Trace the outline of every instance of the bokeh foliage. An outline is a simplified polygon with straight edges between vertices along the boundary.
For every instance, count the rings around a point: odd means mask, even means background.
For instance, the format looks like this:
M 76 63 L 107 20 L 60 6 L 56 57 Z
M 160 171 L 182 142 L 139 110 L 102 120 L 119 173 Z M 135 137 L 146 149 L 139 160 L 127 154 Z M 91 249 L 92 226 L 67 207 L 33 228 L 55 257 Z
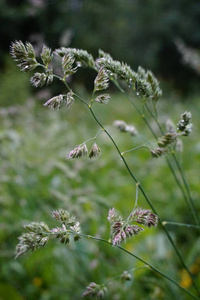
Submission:
M 175 44 L 175 40 L 178 38 L 182 39 L 188 46 L 199 49 L 200 45 L 200 5 L 198 0 L 167 1 L 151 0 L 142 1 L 138 0 L 131 1 L 113 0 L 108 1 L 104 0 L 99 0 L 95 1 L 91 0 L 51 0 L 47 1 L 37 0 L 22 1 L 10 0 L 2 0 L 0 4 L 0 16 L 2 25 L 0 29 L 1 44 L 0 55 L 1 66 L 4 64 L 4 56 L 7 52 L 11 41 L 20 40 L 24 42 L 28 40 L 32 42 L 41 49 L 41 45 L 44 41 L 49 47 L 54 48 L 69 45 L 77 48 L 86 49 L 96 57 L 99 48 L 111 54 L 115 59 L 126 62 L 136 69 L 140 65 L 151 70 L 164 79 L 168 80 L 172 86 L 185 93 L 190 89 L 198 90 L 197 83 L 199 79 L 197 74 L 186 65 L 182 65 L 181 56 Z M 80 80 L 84 80 L 83 73 Z M 84 84 L 89 84 L 86 80 Z
M 98 142 L 102 150 L 102 156 L 97 160 L 89 160 L 65 161 L 66 155 L 74 146 L 95 135 L 99 131 L 81 103 L 76 102 L 70 111 L 50 112 L 41 105 L 55 92 L 62 92 L 62 87 L 56 82 L 51 91 L 44 89 L 36 93 L 30 88 L 28 75 L 20 72 L 8 56 L 10 42 L 18 39 L 32 41 L 39 51 L 43 42 L 53 48 L 64 46 L 83 48 L 96 55 L 99 48 L 110 53 L 114 58 L 127 62 L 135 69 L 140 65 L 151 70 L 161 78 L 167 79 L 167 85 L 175 87 L 175 91 L 168 89 L 158 106 L 162 126 L 170 115 L 175 124 L 184 110 L 192 110 L 194 128 L 192 135 L 184 139 L 184 150 L 182 158 L 195 203 L 199 210 L 199 179 L 200 147 L 198 138 L 199 118 L 199 97 L 191 93 L 198 88 L 199 76 L 189 67 L 183 65 L 174 41 L 178 37 L 184 40 L 186 44 L 198 49 L 200 45 L 200 6 L 199 1 L 159 1 L 155 0 L 141 1 L 118 1 L 68 0 L 30 1 L 2 0 L 0 4 L 0 17 L 2 21 L 0 32 L 1 41 L 0 56 L 1 69 L 0 80 L 1 93 L 0 98 L 0 211 L 0 245 L 0 299 L 37 299 L 44 300 L 55 299 L 62 300 L 80 299 L 86 285 L 91 281 L 102 283 L 126 270 L 142 266 L 137 261 L 120 252 L 116 248 L 82 239 L 78 243 L 64 246 L 53 240 L 44 248 L 14 261 L 14 250 L 23 225 L 32 221 L 43 221 L 55 225 L 50 216 L 52 209 L 64 208 L 75 214 L 80 222 L 85 233 L 109 238 L 108 210 L 114 206 L 126 217 L 134 205 L 135 188 L 113 147 L 104 135 L 99 136 Z M 188 223 L 192 222 L 191 216 L 163 158 L 154 161 L 146 150 L 140 150 L 126 155 L 129 164 L 134 169 L 156 208 L 164 220 Z M 191 282 L 176 260 L 162 231 L 158 227 L 128 241 L 125 247 L 161 269 L 165 270 L 184 287 L 190 288 Z M 148 269 L 132 272 L 133 280 L 125 284 L 118 279 L 110 283 L 108 291 L 108 299 L 144 299 L 178 299 L 186 299 L 180 291 Z M 108 106 L 98 106 L 97 114 L 118 142 L 120 149 L 124 151 L 139 145 L 143 139 L 121 134 L 112 126 L 115 119 L 123 119 L 129 124 L 133 124 L 145 139 L 152 140 L 152 136 L 144 127 L 144 123 L 123 96 L 114 93 Z M 198 231 L 172 226 L 169 229 L 185 260 L 200 285 L 200 264 L 199 249 L 200 243 Z M 94 73 L 83 70 L 75 76 L 74 89 L 85 97 L 89 97 L 86 87 L 93 85 Z M 177 89 L 185 94 L 190 92 L 187 103 L 181 104 L 182 99 L 177 94 Z M 139 194 L 139 203 L 144 206 L 148 205 Z
M 17 238 L 21 233 L 22 225 L 32 221 L 44 221 L 55 226 L 55 222 L 50 217 L 52 209 L 64 208 L 75 214 L 81 223 L 83 232 L 109 239 L 109 224 L 107 220 L 108 209 L 114 206 L 126 217 L 134 206 L 135 188 L 112 145 L 104 135 L 99 136 L 98 143 L 102 150 L 102 156 L 96 160 L 81 159 L 74 161 L 66 161 L 65 157 L 73 147 L 86 139 L 96 135 L 98 130 L 82 104 L 76 101 L 71 111 L 47 111 L 37 99 L 30 99 L 25 105 L 16 106 L 14 112 L 10 107 L 1 109 L 1 168 L 1 237 L 1 279 L 0 294 L 3 299 L 69 299 L 79 299 L 89 281 L 100 283 L 129 269 L 142 266 L 141 264 L 113 247 L 83 239 L 74 244 L 62 245 L 53 240 L 45 247 L 14 262 L 14 249 L 17 243 Z M 181 194 L 176 186 L 163 158 L 155 160 L 144 149 L 126 155 L 131 167 L 137 172 L 139 179 L 146 189 L 152 201 L 164 220 L 191 223 L 191 218 Z M 190 286 L 189 278 L 184 279 L 184 274 L 176 260 L 172 260 L 173 253 L 163 233 L 159 229 L 149 230 L 126 243 L 126 249 L 142 257 L 160 269 L 166 269 L 179 282 L 186 287 Z M 127 284 L 117 280 L 109 285 L 108 300 L 112 294 L 112 299 L 136 299 L 148 296 L 151 299 L 183 298 L 183 294 L 173 286 L 147 269 L 133 272 L 133 280 Z M 131 103 L 118 94 L 114 94 L 108 106 L 98 106 L 97 115 L 105 123 L 123 151 L 141 143 L 141 138 L 119 133 L 112 125 L 114 120 L 120 118 L 135 126 L 144 139 L 153 139 L 134 109 L 127 109 Z M 185 139 L 183 159 L 197 208 L 199 188 L 198 166 L 200 159 L 200 150 L 197 138 L 199 122 L 198 111 L 191 106 L 193 115 L 194 133 Z M 199 242 L 198 231 L 171 226 L 170 231 L 189 266 L 196 270 L 195 276 L 199 276 Z M 159 107 L 163 124 L 169 115 L 175 123 L 186 107 L 169 100 L 161 100 Z M 139 204 L 145 208 L 147 204 L 139 194 Z

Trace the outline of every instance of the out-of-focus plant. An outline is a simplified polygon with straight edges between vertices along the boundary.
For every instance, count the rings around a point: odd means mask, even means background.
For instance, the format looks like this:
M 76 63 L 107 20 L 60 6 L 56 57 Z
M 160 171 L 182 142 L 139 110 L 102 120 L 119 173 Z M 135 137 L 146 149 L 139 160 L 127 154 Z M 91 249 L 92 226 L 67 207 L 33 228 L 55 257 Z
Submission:
M 175 42 L 178 49 L 182 56 L 182 60 L 184 64 L 187 64 L 196 71 L 199 76 L 200 74 L 200 52 L 196 49 L 190 48 L 192 47 L 187 47 L 184 42 L 180 39 L 176 39 L 176 41 Z
M 99 146 L 96 142 L 99 135 L 104 133 L 110 140 L 117 152 L 131 178 L 136 186 L 136 191 L 135 206 L 127 219 L 123 219 L 119 213 L 114 208 L 110 209 L 108 217 L 110 224 L 110 238 L 108 241 L 104 239 L 81 233 L 80 229 L 80 225 L 70 213 L 61 209 L 53 212 L 53 217 L 61 223 L 62 227 L 50 229 L 46 223 L 32 223 L 24 227 L 29 231 L 19 238 L 20 241 L 16 249 L 16 258 L 29 250 L 34 250 L 45 245 L 50 237 L 54 236 L 60 239 L 60 243 L 68 243 L 72 234 L 74 241 L 78 241 L 81 237 L 85 237 L 104 242 L 117 247 L 131 256 L 135 257 L 153 270 L 169 280 L 193 298 L 198 299 L 199 291 L 196 283 L 185 261 L 166 227 L 166 223 L 162 223 L 161 213 L 158 213 L 148 195 L 124 157 L 125 154 L 143 148 L 149 151 L 153 158 L 158 158 L 162 156 L 166 156 L 167 162 L 176 182 L 181 190 L 195 222 L 196 226 L 199 226 L 198 214 L 195 208 L 190 192 L 189 187 L 176 153 L 181 138 L 189 135 L 192 129 L 191 118 L 191 112 L 186 112 L 181 115 L 176 128 L 172 122 L 168 122 L 166 127 L 168 131 L 163 130 L 159 122 L 157 109 L 156 105 L 162 94 L 158 81 L 151 71 L 146 71 L 140 66 L 136 73 L 127 64 L 116 61 L 108 54 L 100 50 L 99 57 L 95 60 L 87 51 L 71 48 L 62 48 L 55 50 L 54 55 L 48 47 L 44 46 L 40 55 L 40 61 L 36 58 L 33 46 L 28 42 L 25 44 L 18 40 L 11 45 L 11 55 L 18 63 L 18 65 L 23 72 L 31 71 L 38 67 L 42 69 L 42 72 L 36 72 L 31 79 L 31 84 L 35 87 L 41 87 L 45 85 L 49 85 L 55 78 L 63 83 L 67 90 L 66 94 L 57 95 L 48 100 L 43 106 L 54 110 L 63 107 L 70 108 L 76 100 L 84 104 L 95 121 L 101 129 L 95 136 L 86 141 L 79 144 L 67 154 L 66 159 L 74 159 L 83 157 L 87 157 L 91 158 L 99 156 L 101 151 Z M 101 122 L 98 117 L 93 107 L 102 104 L 108 104 L 110 98 L 110 94 L 101 92 L 109 87 L 109 82 L 113 82 L 116 86 L 134 106 L 143 119 L 153 135 L 155 142 L 149 141 L 135 148 L 121 152 L 116 140 Z M 121 243 L 143 231 L 145 227 L 156 227 L 158 222 L 161 226 L 177 256 L 183 268 L 191 279 L 194 290 L 194 292 L 191 292 L 180 285 L 169 276 L 156 268 L 141 258 L 121 247 Z M 68 83 L 68 77 L 77 72 L 79 68 L 84 68 L 87 67 L 92 68 L 98 73 L 94 81 L 94 87 L 93 92 L 89 101 L 71 89 Z M 83 295 L 85 296 L 101 298 L 105 295 L 105 289 L 95 283 L 91 283 Z M 132 136 L 138 135 L 137 131 L 133 125 L 127 125 L 125 121 L 121 120 L 115 120 L 114 125 L 122 132 L 127 132 Z M 55 74 L 53 68 L 53 56 L 55 55 L 60 58 L 62 75 Z M 138 196 L 139 190 L 151 209 L 142 208 L 138 206 Z M 145 117 L 148 112 L 160 132 L 161 137 Z M 135 92 L 139 102 L 133 100 L 131 92 Z M 89 152 L 87 144 L 92 141 L 94 142 Z
M 185 41 L 187 45 L 194 48 L 199 47 L 200 43 L 198 34 L 199 30 L 199 3 L 195 0 L 191 0 L 188 5 L 188 0 L 184 0 L 176 2 L 164 0 L 162 2 L 158 0 L 149 0 L 145 5 L 139 0 L 132 1 L 106 0 L 99 1 L 87 0 L 87 2 L 80 0 L 59 0 L 53 1 L 31 0 L 27 1 L 11 0 L 2 0 L 0 3 L 0 17 L 2 25 L 0 29 L 1 42 L 0 55 L 0 66 L 4 65 L 6 56 L 10 42 L 15 39 L 30 40 L 34 45 L 35 51 L 40 51 L 41 47 L 44 42 L 54 48 L 62 46 L 69 46 L 86 49 L 94 55 L 100 47 L 110 53 L 119 60 L 124 60 L 130 64 L 135 68 L 140 64 L 150 69 L 163 78 L 169 79 L 175 88 L 179 88 L 181 91 L 188 92 L 194 83 L 198 83 L 198 78 L 180 63 L 180 59 L 173 41 L 178 36 Z M 80 73 L 81 82 L 87 83 L 86 76 Z M 90 76 L 89 71 L 86 75 Z

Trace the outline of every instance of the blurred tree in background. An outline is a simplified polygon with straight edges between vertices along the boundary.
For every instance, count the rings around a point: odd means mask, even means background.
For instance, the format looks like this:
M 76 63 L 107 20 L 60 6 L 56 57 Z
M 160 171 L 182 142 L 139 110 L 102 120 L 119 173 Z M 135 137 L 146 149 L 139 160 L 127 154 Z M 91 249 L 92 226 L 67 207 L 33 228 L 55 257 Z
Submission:
M 197 89 L 197 85 L 199 78 L 195 71 L 189 67 L 182 64 L 181 56 L 175 44 L 175 39 L 181 38 L 189 47 L 200 48 L 200 4 L 198 0 L 175 0 L 177 1 L 139 0 L 126 1 L 118 0 L 98 0 L 96 1 L 90 0 L 2 0 L 0 4 L 0 12 L 1 24 L 0 33 L 1 41 L 0 58 L 1 68 L 4 68 L 5 55 L 7 55 L 9 46 L 12 41 L 21 39 L 23 41 L 29 40 L 41 49 L 41 44 L 45 43 L 50 47 L 54 48 L 62 46 L 67 46 L 85 49 L 95 56 L 99 48 L 111 54 L 115 59 L 125 61 L 136 69 L 140 64 L 145 68 L 150 69 L 158 75 L 169 82 L 172 86 L 183 93 L 187 93 L 191 89 Z M 83 75 L 79 79 L 85 84 Z

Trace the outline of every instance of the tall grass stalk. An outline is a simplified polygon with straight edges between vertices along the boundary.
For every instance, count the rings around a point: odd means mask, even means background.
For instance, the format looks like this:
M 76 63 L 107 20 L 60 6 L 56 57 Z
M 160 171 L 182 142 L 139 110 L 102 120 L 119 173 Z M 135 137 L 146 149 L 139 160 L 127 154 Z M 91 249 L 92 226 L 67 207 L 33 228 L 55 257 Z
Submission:
M 162 220 L 152 203 L 146 193 L 143 187 L 134 174 L 129 167 L 129 166 L 126 160 L 122 154 L 120 150 L 115 141 L 110 134 L 104 127 L 98 119 L 95 114 L 91 107 L 89 106 L 85 100 L 84 100 L 79 96 L 75 94 L 75 96 L 85 104 L 90 111 L 94 119 L 104 131 L 108 137 L 109 137 L 117 151 L 127 170 L 130 175 L 134 181 L 138 186 L 145 199 L 151 208 L 154 213 L 158 216 L 160 223 L 160 224 L 177 255 L 184 269 L 187 271 L 191 278 L 194 286 L 197 292 L 199 293 L 198 288 L 188 267 L 185 263 L 185 262 L 180 252 L 176 246 L 171 236 L 165 226 L 163 226 Z M 69 89 L 68 85 L 65 83 L 67 88 Z
M 183 181 L 181 183 L 171 162 L 167 157 L 167 162 L 176 181 L 189 205 L 196 224 L 198 224 L 198 217 L 192 199 L 186 179 L 175 155 L 171 150 L 171 144 L 183 135 L 189 135 L 191 130 L 190 115 L 186 114 L 181 121 L 180 132 L 176 132 L 164 134 L 157 117 L 156 103 L 161 96 L 161 92 L 158 81 L 150 71 L 146 71 L 139 67 L 138 72 L 134 72 L 130 67 L 125 64 L 113 60 L 109 54 L 99 51 L 99 57 L 95 62 L 92 56 L 83 50 L 65 48 L 57 49 L 54 53 L 62 59 L 62 77 L 54 74 L 51 62 L 52 62 L 53 56 L 50 49 L 44 46 L 41 55 L 42 63 L 39 63 L 35 57 L 34 49 L 30 43 L 23 44 L 21 41 L 17 41 L 11 45 L 11 53 L 14 59 L 19 62 L 19 66 L 24 72 L 33 70 L 37 67 L 42 67 L 45 73 L 35 73 L 31 80 L 33 87 L 40 87 L 50 84 L 54 78 L 58 79 L 64 84 L 67 89 L 67 94 L 63 94 L 53 97 L 43 105 L 52 109 L 60 109 L 64 104 L 68 109 L 73 103 L 75 98 L 79 99 L 86 107 L 101 130 L 93 139 L 96 139 L 99 134 L 103 132 L 108 136 L 131 178 L 139 189 L 154 214 L 152 214 L 147 210 L 135 209 L 135 214 L 141 214 L 139 219 L 134 219 L 134 212 L 132 212 L 124 225 L 120 216 L 117 215 L 114 209 L 110 211 L 109 216 L 114 237 L 111 243 L 103 239 L 87 236 L 96 240 L 100 240 L 116 246 L 123 251 L 139 260 L 147 265 L 153 270 L 169 280 L 186 292 L 193 298 L 198 299 L 195 295 L 186 290 L 178 284 L 169 276 L 163 273 L 135 255 L 120 246 L 121 242 L 126 240 L 126 236 L 129 237 L 143 230 L 140 226 L 130 226 L 129 221 L 134 220 L 147 227 L 156 226 L 156 217 L 174 250 L 181 264 L 191 278 L 192 282 L 197 294 L 200 296 L 198 288 L 190 271 L 167 229 L 164 225 L 161 218 L 137 177 L 128 164 L 124 156 L 126 151 L 122 153 L 114 138 L 101 122 L 95 113 L 92 107 L 94 102 L 107 104 L 110 96 L 107 94 L 101 94 L 96 97 L 96 92 L 101 93 L 101 91 L 107 89 L 110 81 L 113 81 L 122 93 L 125 93 L 118 82 L 118 79 L 122 80 L 136 90 L 136 94 L 140 97 L 143 107 L 143 112 L 132 102 L 152 133 L 155 139 L 158 140 L 157 135 L 149 123 L 145 115 L 145 109 L 148 111 L 156 123 L 163 137 L 158 142 L 159 147 L 152 153 L 157 157 L 163 155 L 169 149 L 173 154 L 172 156 Z M 77 94 L 72 91 L 67 82 L 67 78 L 75 73 L 78 68 L 83 66 L 95 69 L 98 73 L 94 83 L 94 88 L 91 99 L 87 101 Z M 86 144 L 87 141 L 77 146 L 68 154 L 67 158 L 76 158 L 86 156 L 88 152 Z M 30 240 L 26 243 L 27 236 L 22 236 L 18 256 L 35 246 L 34 241 Z M 72 218 L 67 226 L 76 226 L 76 234 L 74 238 L 77 241 L 81 235 L 79 228 L 79 224 Z M 63 212 L 60 217 L 59 213 L 55 213 L 54 217 L 62 221 L 64 227 L 69 214 Z M 61 242 L 66 243 L 70 242 L 68 234 L 63 235 L 59 232 L 58 236 L 61 234 Z M 98 156 L 100 149 L 96 146 L 90 154 L 92 156 Z M 43 246 L 46 242 L 46 237 L 37 240 L 39 246 Z M 153 113 L 146 103 L 147 98 L 153 103 Z M 146 219 L 141 219 L 143 215 L 150 217 L 151 223 L 146 224 Z M 33 225 L 32 231 L 38 233 Z M 47 233 L 50 230 L 43 224 L 46 229 Z M 124 126 L 123 131 L 129 130 Z
M 196 225 L 199 225 L 199 219 L 198 214 L 193 201 L 188 183 L 186 178 L 184 174 L 184 171 L 179 162 L 174 151 L 172 149 L 171 153 L 173 160 L 174 160 L 178 170 L 182 179 L 182 184 L 176 174 L 176 172 L 171 161 L 169 157 L 165 158 L 169 168 L 175 180 L 175 181 L 180 189 L 187 206 L 191 212 L 191 214 Z M 132 103 L 136 110 L 144 121 L 147 126 L 155 139 L 156 139 L 157 141 L 158 137 L 155 131 L 150 124 L 145 115 L 145 112 L 140 110 L 133 99 L 131 99 L 129 95 L 124 91 L 116 81 L 114 81 L 115 84 L 119 91 L 126 95 L 127 99 Z M 148 111 L 157 125 L 162 135 L 164 135 L 164 132 L 157 117 L 158 115 L 156 110 L 156 116 L 154 115 L 146 103 L 145 102 L 144 106 Z

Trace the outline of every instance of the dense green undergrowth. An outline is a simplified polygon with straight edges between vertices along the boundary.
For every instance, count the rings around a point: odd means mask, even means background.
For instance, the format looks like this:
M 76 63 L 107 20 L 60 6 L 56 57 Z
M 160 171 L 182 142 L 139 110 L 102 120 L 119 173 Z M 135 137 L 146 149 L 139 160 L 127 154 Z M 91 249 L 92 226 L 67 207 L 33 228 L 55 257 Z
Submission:
M 0 299 L 34 299 L 46 300 L 52 299 L 63 300 L 80 299 L 86 285 L 91 281 L 102 283 L 124 271 L 143 266 L 140 262 L 105 244 L 82 239 L 77 243 L 65 246 L 51 241 L 48 246 L 15 261 L 14 254 L 17 238 L 21 233 L 21 226 L 34 220 L 39 222 L 42 220 L 55 226 L 54 221 L 49 218 L 51 211 L 61 207 L 70 211 L 76 215 L 81 223 L 84 233 L 109 239 L 109 224 L 107 220 L 108 210 L 114 206 L 125 216 L 133 209 L 135 196 L 133 184 L 113 146 L 105 135 L 101 134 L 97 140 L 102 150 L 101 157 L 97 159 L 84 159 L 73 161 L 66 161 L 66 155 L 74 146 L 95 135 L 99 130 L 86 111 L 84 105 L 75 102 L 71 110 L 49 111 L 42 107 L 40 100 L 30 98 L 23 104 L 0 109 L 0 144 L 1 148 L 0 161 L 0 203 L 1 209 L 0 224 L 1 228 L 0 239 L 1 246 L 0 255 L 1 268 L 0 273 Z M 154 160 L 144 148 L 136 151 L 125 154 L 129 164 L 137 173 L 139 180 L 148 192 L 150 198 L 163 220 L 191 224 L 192 220 L 182 196 L 170 174 L 164 157 Z M 108 105 L 98 107 L 97 115 L 117 140 L 121 151 L 136 147 L 146 140 L 153 140 L 149 130 L 144 128 L 143 121 L 134 109 L 127 109 L 128 101 L 119 94 L 113 94 Z M 161 116 L 160 120 L 164 125 L 169 115 L 176 125 L 181 113 L 187 109 L 192 112 L 194 128 L 192 134 L 183 141 L 184 152 L 180 153 L 189 182 L 196 207 L 200 209 L 199 198 L 199 179 L 200 147 L 198 132 L 200 124 L 198 112 L 200 107 L 197 99 L 192 99 L 183 105 L 177 101 L 165 99 L 159 102 L 158 109 Z M 147 268 L 131 272 L 132 280 L 127 282 L 117 279 L 109 284 L 108 299 L 135 299 L 189 299 L 177 288 Z M 190 288 L 191 282 L 176 260 L 172 260 L 172 250 L 163 232 L 159 228 L 149 230 L 123 245 L 126 249 L 140 256 L 162 270 L 167 270 L 184 288 Z M 200 284 L 199 231 L 188 228 L 167 226 L 191 271 Z M 120 118 L 135 126 L 139 133 L 137 137 L 119 133 L 113 125 L 113 121 Z M 146 205 L 143 198 L 139 195 L 140 205 Z

